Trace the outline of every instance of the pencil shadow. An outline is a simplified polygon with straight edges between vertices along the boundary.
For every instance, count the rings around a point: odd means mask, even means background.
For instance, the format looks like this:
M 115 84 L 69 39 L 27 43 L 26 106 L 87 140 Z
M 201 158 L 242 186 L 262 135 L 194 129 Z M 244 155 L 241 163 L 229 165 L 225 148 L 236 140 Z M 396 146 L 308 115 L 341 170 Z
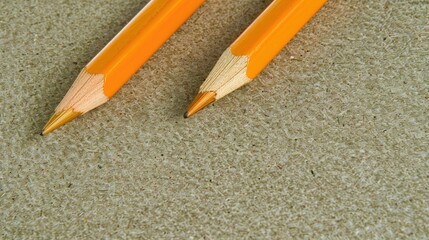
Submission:
M 199 9 L 183 28 L 190 29 L 198 29 L 194 31 L 184 31 L 176 34 L 178 38 L 199 39 L 193 48 L 186 49 L 187 55 L 180 58 L 177 64 L 183 69 L 172 74 L 175 78 L 170 81 L 180 84 L 184 88 L 185 96 L 179 91 L 170 88 L 168 95 L 172 96 L 176 104 L 170 109 L 165 109 L 175 116 L 182 117 L 188 105 L 198 91 L 199 87 L 203 82 L 221 55 L 230 45 L 260 14 L 271 2 L 270 0 L 263 0 L 265 1 L 238 2 L 234 5 L 242 4 L 233 8 L 226 6 L 220 6 L 223 3 L 218 4 L 219 6 L 204 5 Z M 223 16 L 231 16 L 228 18 L 218 19 Z M 217 15 L 214 11 L 222 13 Z

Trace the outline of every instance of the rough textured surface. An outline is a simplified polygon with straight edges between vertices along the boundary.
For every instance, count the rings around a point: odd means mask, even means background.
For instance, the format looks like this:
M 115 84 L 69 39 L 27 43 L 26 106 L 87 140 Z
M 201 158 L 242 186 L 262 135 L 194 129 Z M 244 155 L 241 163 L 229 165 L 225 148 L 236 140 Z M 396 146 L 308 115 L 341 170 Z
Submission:
M 221 53 L 271 1 L 267 0 L 209 0 L 130 81 L 110 102 L 45 138 L 37 135 L 81 69 L 148 1 L 135 0 L 55 1 L 47 0 L 29 1 L 1 0 L 0 5 L 0 73 L 0 153 L 0 239 L 63 238 L 97 239 L 108 238 L 186 239 L 289 238 L 429 238 L 429 157 L 428 2 L 423 0 L 409 1 L 371 1 L 331 0 L 260 76 L 258 80 L 227 97 L 188 120 L 182 119 L 183 112 Z

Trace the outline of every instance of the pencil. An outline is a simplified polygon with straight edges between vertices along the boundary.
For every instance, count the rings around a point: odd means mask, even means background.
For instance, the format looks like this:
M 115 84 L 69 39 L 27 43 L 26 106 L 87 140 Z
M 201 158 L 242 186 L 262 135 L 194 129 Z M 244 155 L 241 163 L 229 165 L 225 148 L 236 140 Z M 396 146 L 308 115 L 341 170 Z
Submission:
M 324 4 L 327 0 L 274 0 L 268 7 L 222 55 L 205 81 L 201 86 L 197 95 L 189 106 L 185 115 L 186 119 L 210 104 L 220 99 L 228 94 L 253 80 L 312 17 Z
M 206 0 L 152 0 L 124 27 L 96 57 L 89 62 L 81 72 L 70 89 L 55 110 L 55 112 L 42 131 L 42 135 L 48 134 L 66 123 L 107 102 L 129 79 L 162 45 L 199 7 Z

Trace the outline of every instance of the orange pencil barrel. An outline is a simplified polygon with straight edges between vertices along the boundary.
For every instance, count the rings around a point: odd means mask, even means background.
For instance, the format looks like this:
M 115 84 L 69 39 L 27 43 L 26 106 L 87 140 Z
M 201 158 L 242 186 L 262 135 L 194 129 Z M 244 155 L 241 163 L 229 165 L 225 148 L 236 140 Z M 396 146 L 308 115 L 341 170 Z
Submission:
M 153 0 L 147 4 L 133 20 L 86 66 L 86 70 L 90 73 L 95 74 L 104 74 L 105 79 L 104 86 L 104 92 L 107 97 L 111 98 L 132 76 L 161 46 L 202 4 L 206 0 Z
M 253 80 L 300 30 L 324 4 L 327 0 L 275 0 L 231 46 L 232 53 L 236 56 L 248 56 L 249 60 L 247 68 L 247 76 Z

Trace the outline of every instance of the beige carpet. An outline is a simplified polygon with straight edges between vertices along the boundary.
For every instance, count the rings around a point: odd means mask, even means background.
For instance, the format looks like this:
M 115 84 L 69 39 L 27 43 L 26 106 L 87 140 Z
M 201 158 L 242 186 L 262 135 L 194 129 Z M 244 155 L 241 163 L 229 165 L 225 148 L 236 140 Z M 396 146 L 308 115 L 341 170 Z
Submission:
M 222 52 L 271 1 L 267 0 L 209 0 L 130 81 L 110 102 L 46 137 L 37 135 L 82 68 L 149 0 L 132 0 L 43 0 L 33 1 L 1 0 L 0 5 L 0 132 L 0 239 L 123 239 L 134 238 L 157 239 L 332 239 L 336 238 L 387 239 L 429 239 L 429 63 L 428 1 L 373 0 L 331 0 L 307 26 L 251 85 L 237 91 L 188 120 L 182 118 L 184 111 Z

